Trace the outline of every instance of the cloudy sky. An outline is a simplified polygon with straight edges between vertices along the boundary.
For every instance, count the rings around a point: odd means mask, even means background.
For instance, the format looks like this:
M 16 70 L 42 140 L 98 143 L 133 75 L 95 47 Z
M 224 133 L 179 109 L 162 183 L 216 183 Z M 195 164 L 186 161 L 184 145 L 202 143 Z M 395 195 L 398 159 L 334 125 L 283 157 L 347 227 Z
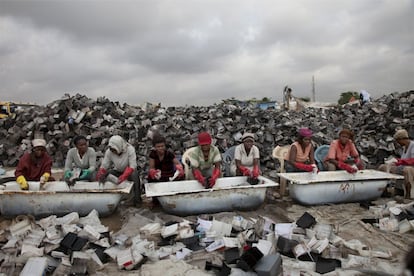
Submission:
M 404 92 L 414 88 L 414 0 L 351 0 L 343 1 L 321 0 L 186 0 L 50 1 L 2 1 L 0 5 L 0 99 L 45 104 L 60 98 L 66 93 L 73 95 L 79 93 L 94 99 L 103 95 L 111 100 L 136 104 L 148 102 L 161 103 L 165 106 L 194 105 L 209 105 L 229 98 L 246 99 L 267 97 L 281 102 L 283 86 L 290 85 L 295 96 L 312 98 L 312 75 L 315 79 L 316 100 L 336 102 L 342 92 L 367 89 L 374 98 L 397 91 Z

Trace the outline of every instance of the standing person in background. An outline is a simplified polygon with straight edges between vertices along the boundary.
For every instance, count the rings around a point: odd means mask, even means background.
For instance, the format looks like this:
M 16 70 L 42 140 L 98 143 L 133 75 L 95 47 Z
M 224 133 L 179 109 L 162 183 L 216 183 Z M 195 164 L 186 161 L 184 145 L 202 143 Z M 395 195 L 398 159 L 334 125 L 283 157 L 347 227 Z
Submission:
M 114 135 L 109 139 L 108 146 L 109 147 L 106 151 L 103 159 L 102 164 L 98 172 L 96 177 L 97 181 L 103 182 L 108 174 L 111 174 L 118 177 L 118 185 L 126 180 L 132 181 L 134 184 L 134 203 L 138 205 L 141 201 L 141 191 L 139 175 L 137 169 L 137 165 L 135 148 L 127 142 L 119 135 Z
M 364 164 L 360 158 L 359 159 L 359 154 L 353 142 L 353 134 L 351 130 L 344 128 L 339 133 L 339 138 L 331 142 L 327 156 L 325 157 L 324 164 L 325 168 L 329 171 L 334 171 L 338 169 L 345 170 L 349 173 L 355 173 L 359 169 L 364 169 Z
M 27 190 L 29 187 L 27 181 L 40 181 L 41 184 L 43 184 L 50 180 L 51 181 L 55 180 L 51 176 L 52 159 L 46 151 L 46 141 L 43 139 L 35 139 L 31 142 L 33 147 L 31 152 L 25 153 L 20 159 L 16 168 L 15 173 L 16 181 L 20 186 L 22 190 Z
M 286 86 L 285 85 L 283 92 L 283 102 L 284 110 L 289 110 L 290 108 L 290 100 L 292 96 L 292 89 L 290 87 Z
M 361 90 L 360 93 L 360 105 L 363 106 L 365 104 L 370 102 L 371 101 L 371 97 L 369 93 L 365 90 Z
M 395 163 L 390 164 L 386 164 L 380 165 L 379 170 L 397 174 L 404 175 L 404 179 L 405 197 L 410 198 L 414 196 L 414 141 L 409 139 L 408 132 L 404 129 L 398 129 L 394 135 L 395 140 L 403 149 L 401 156 Z
M 96 177 L 96 153 L 93 148 L 88 146 L 87 138 L 83 136 L 76 136 L 73 141 L 75 147 L 70 149 L 67 154 L 65 165 L 65 170 L 64 177 L 65 181 L 69 181 L 73 177 L 79 178 L 77 179 L 82 180 L 94 181 Z M 76 169 L 80 170 L 78 177 L 73 175 Z
M 186 175 L 186 179 L 195 179 L 199 181 L 203 186 L 212 188 L 215 184 L 217 179 L 221 174 L 221 155 L 218 148 L 210 143 L 212 143 L 212 139 L 209 133 L 205 132 L 201 132 L 198 136 L 198 146 L 193 147 L 188 150 L 188 160 L 183 160 L 190 163 L 190 169 L 188 175 Z
M 174 153 L 166 147 L 166 140 L 163 136 L 155 135 L 152 140 L 153 148 L 150 152 L 149 157 L 149 167 L 148 182 L 166 182 L 173 177 L 176 171 L 178 172 L 178 176 L 174 180 L 182 180 L 184 176 L 184 169 L 181 163 L 176 158 Z
M 240 145 L 236 146 L 234 155 L 235 163 L 236 167 L 235 174 L 240 176 L 241 175 L 252 177 L 255 179 L 257 179 L 260 173 L 259 167 L 260 153 L 258 147 L 254 145 L 255 140 L 254 139 L 254 133 L 245 132 L 242 137 L 242 142 Z
M 286 172 L 312 172 L 314 168 L 317 168 L 314 157 L 314 148 L 311 141 L 312 135 L 312 131 L 308 128 L 300 128 L 298 132 L 298 136 L 296 141 L 291 145 L 287 155 L 289 159 L 287 161 L 285 165 Z

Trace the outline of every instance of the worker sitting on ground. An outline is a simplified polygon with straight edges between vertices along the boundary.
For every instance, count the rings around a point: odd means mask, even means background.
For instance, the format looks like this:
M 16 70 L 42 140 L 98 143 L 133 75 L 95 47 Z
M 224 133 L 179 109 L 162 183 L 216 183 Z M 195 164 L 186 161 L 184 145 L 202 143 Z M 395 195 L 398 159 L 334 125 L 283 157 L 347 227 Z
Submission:
M 201 132 L 198 136 L 198 146 L 190 148 L 188 151 L 188 160 L 183 161 L 189 163 L 190 169 L 188 175 L 186 175 L 186 179 L 195 179 L 199 181 L 203 186 L 211 188 L 215 185 L 216 181 L 221 174 L 221 155 L 217 147 L 211 144 L 212 143 L 212 139 L 209 133 L 205 132 Z
M 353 142 L 353 132 L 347 128 L 343 128 L 339 133 L 339 138 L 331 142 L 327 156 L 325 157 L 324 164 L 325 168 L 330 171 L 334 171 L 338 169 L 345 170 L 349 173 L 355 173 L 359 169 L 363 169 L 364 165 L 363 161 L 359 158 L 359 154 Z
M 184 169 L 181 163 L 177 159 L 172 151 L 166 147 L 166 140 L 162 135 L 157 134 L 152 138 L 153 149 L 151 149 L 149 156 L 149 167 L 148 182 L 165 182 L 170 180 L 182 180 L 184 176 Z
M 96 177 L 96 153 L 93 148 L 88 146 L 87 138 L 83 136 L 78 136 L 73 139 L 74 148 L 72 148 L 68 151 L 65 163 L 65 167 L 64 180 L 67 182 L 72 182 L 78 179 L 83 180 L 94 181 Z
M 251 177 L 257 179 L 260 173 L 259 167 L 260 153 L 258 147 L 253 143 L 255 142 L 253 133 L 245 132 L 242 137 L 242 142 L 240 145 L 236 146 L 234 155 L 235 163 L 235 175 L 242 176 L 240 175 Z
M 285 165 L 286 172 L 311 172 L 315 169 L 318 169 L 315 163 L 314 154 L 314 148 L 311 142 L 312 132 L 309 128 L 301 128 L 298 132 L 298 136 L 296 141 L 291 145 L 287 155 L 288 159 Z
M 405 129 L 401 129 L 396 131 L 394 135 L 394 139 L 399 145 L 403 147 L 403 151 L 400 159 L 396 159 L 396 162 L 389 164 L 385 164 L 381 165 L 378 169 L 384 171 L 397 174 L 404 175 L 404 187 L 406 192 L 405 195 L 406 198 L 411 198 L 414 194 L 414 141 L 409 139 L 408 133 Z
M 52 159 L 46 151 L 46 141 L 43 139 L 35 139 L 31 142 L 33 147 L 31 152 L 25 153 L 20 159 L 18 163 L 17 167 L 15 171 L 16 182 L 20 185 L 21 189 L 26 190 L 29 188 L 27 181 L 40 181 L 41 184 L 55 180 L 51 176 Z
M 120 184 L 126 180 L 133 181 L 134 185 L 134 195 L 133 200 L 135 204 L 139 204 L 141 201 L 141 191 L 139 175 L 137 169 L 137 165 L 135 148 L 127 142 L 119 135 L 114 135 L 109 139 L 108 146 L 109 147 L 106 151 L 100 168 L 97 173 L 96 180 L 100 182 L 104 182 L 107 176 L 111 174 L 117 178 L 117 184 Z

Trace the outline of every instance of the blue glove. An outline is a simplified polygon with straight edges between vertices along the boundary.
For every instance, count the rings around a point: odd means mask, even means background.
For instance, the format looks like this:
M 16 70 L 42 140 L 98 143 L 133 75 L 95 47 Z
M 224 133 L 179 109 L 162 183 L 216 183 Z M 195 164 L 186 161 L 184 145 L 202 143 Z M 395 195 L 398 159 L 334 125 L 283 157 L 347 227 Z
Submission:
M 68 180 L 69 179 L 73 176 L 73 175 L 72 171 L 68 170 L 66 171 L 65 171 L 64 175 L 64 179 Z
M 81 173 L 79 177 L 80 180 L 85 180 L 90 178 L 91 172 L 89 169 L 83 169 L 81 172 Z

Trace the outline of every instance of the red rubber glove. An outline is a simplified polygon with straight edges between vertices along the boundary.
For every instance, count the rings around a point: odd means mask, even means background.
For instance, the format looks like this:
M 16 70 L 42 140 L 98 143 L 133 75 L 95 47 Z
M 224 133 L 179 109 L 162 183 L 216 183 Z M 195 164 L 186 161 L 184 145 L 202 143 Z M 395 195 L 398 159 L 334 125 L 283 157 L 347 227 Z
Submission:
M 412 165 L 410 166 L 414 165 L 414 158 L 410 158 L 408 159 L 397 159 L 396 166 L 401 166 L 401 165 L 405 166 L 408 165 Z
M 205 184 L 205 179 L 200 170 L 198 169 L 193 169 L 193 172 L 194 178 L 204 186 Z
M 357 169 L 341 161 L 338 162 L 338 167 L 341 169 L 345 170 L 349 173 L 356 173 L 357 171 Z
M 257 179 L 260 173 L 259 168 L 258 164 L 257 166 L 256 164 L 253 168 L 252 173 L 252 177 L 256 179 Z
M 239 168 L 240 172 L 244 175 L 242 176 L 250 176 L 251 174 L 250 170 L 246 167 L 242 166 L 239 166 Z
M 212 175 L 209 181 L 209 187 L 212 188 L 215 184 L 217 179 L 219 178 L 220 174 L 220 168 L 219 170 L 216 166 L 216 168 L 214 168 Z
M 103 182 L 104 181 L 107 174 L 107 170 L 101 167 L 98 171 L 96 177 L 96 181 L 101 182 Z
M 123 182 L 128 179 L 129 176 L 133 173 L 134 169 L 130 167 L 126 167 L 123 173 L 119 176 L 118 180 L 118 184 L 122 183 Z
M 355 164 L 359 170 L 362 170 L 363 169 L 363 165 L 361 161 L 357 156 L 354 160 Z
M 306 164 L 298 162 L 295 162 L 294 164 L 296 168 L 298 168 L 300 170 L 308 172 L 312 172 L 313 170 L 313 166 L 311 165 Z
M 184 169 L 182 165 L 181 164 L 177 164 L 176 166 L 176 170 L 179 171 L 179 177 L 183 177 L 184 175 Z
M 151 179 L 157 179 L 157 176 L 158 170 L 154 169 L 150 169 L 149 172 L 148 178 L 149 177 Z

